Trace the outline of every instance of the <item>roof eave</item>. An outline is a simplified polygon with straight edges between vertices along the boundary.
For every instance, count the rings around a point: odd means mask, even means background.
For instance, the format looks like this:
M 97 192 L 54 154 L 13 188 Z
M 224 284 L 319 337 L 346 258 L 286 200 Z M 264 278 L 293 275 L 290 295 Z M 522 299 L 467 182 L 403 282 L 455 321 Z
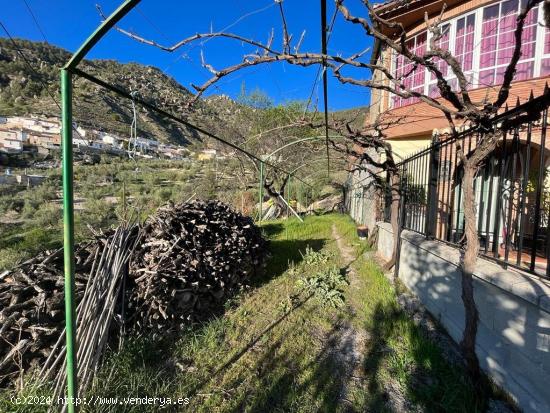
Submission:
M 376 65 L 378 60 L 379 59 L 382 45 L 381 41 L 377 38 L 376 38 L 374 43 L 373 46 L 373 52 L 371 55 L 370 64 L 372 65 Z M 375 72 L 374 71 L 374 68 L 371 67 L 371 71 Z

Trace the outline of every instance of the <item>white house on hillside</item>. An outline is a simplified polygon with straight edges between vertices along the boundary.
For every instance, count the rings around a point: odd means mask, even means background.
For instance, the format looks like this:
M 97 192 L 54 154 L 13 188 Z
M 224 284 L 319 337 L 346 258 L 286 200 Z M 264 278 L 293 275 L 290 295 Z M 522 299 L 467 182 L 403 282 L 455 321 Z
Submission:
M 123 148 L 123 141 L 119 137 L 115 135 L 102 132 L 99 133 L 99 137 L 103 142 L 103 143 L 111 146 L 115 148 L 119 148 L 119 149 Z
M 24 142 L 27 140 L 27 133 L 21 130 L 0 130 L 0 151 L 10 153 L 19 153 L 23 151 Z

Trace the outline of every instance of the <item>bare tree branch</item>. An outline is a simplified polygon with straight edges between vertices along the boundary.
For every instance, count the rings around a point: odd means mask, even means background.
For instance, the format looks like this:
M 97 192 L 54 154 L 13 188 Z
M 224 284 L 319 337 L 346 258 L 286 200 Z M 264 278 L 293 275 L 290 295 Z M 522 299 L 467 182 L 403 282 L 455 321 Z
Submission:
M 503 82 L 498 93 L 497 100 L 487 108 L 493 112 L 495 112 L 503 106 L 508 98 L 512 81 L 516 72 L 517 65 L 522 54 L 522 37 L 526 18 L 532 9 L 543 0 L 528 0 L 525 6 L 519 14 L 516 20 L 517 26 L 514 35 L 515 40 L 514 51 L 510 62 L 506 68 L 503 78 Z

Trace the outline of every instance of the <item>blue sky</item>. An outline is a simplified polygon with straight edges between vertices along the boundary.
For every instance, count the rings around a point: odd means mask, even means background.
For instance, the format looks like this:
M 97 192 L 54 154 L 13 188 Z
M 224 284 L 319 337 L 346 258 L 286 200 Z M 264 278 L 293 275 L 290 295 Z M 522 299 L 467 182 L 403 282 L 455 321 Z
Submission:
M 120 23 L 121 27 L 168 45 L 198 32 L 218 31 L 230 27 L 226 31 L 264 41 L 274 27 L 276 36 L 274 46 L 281 47 L 281 25 L 278 7 L 273 0 L 248 0 L 162 1 L 144 0 Z M 243 55 L 253 50 L 234 41 L 214 39 L 204 44 L 183 48 L 173 53 L 167 53 L 150 46 L 140 44 L 113 30 L 89 53 L 88 58 L 114 59 L 123 62 L 136 62 L 156 66 L 188 88 L 191 83 L 200 84 L 209 78 L 209 73 L 199 65 L 201 49 L 207 61 L 218 69 L 239 62 Z M 94 4 L 99 3 L 106 14 L 115 9 L 123 0 L 26 0 L 34 13 L 48 41 L 73 52 L 97 26 L 101 21 Z M 225 78 L 209 93 L 223 93 L 237 98 L 244 82 L 248 90 L 259 88 L 263 90 L 277 102 L 293 100 L 308 100 L 318 68 L 297 67 L 284 63 L 279 64 L 258 66 Z M 284 5 L 290 33 L 296 38 L 306 29 L 306 35 L 302 50 L 320 51 L 320 39 L 319 0 L 284 0 Z M 0 19 L 14 37 L 43 41 L 43 36 L 34 22 L 23 0 L 10 0 L 2 5 Z M 336 21 L 329 45 L 329 53 L 352 54 L 369 46 L 372 42 L 360 29 L 346 22 L 339 16 Z M 370 92 L 364 88 L 344 85 L 329 77 L 329 110 L 336 110 L 368 105 Z M 352 10 L 362 13 L 364 9 L 357 0 L 346 2 Z M 319 95 L 319 106 L 322 101 L 322 90 L 319 83 L 314 92 L 314 102 Z M 334 11 L 334 1 L 327 1 L 329 21 Z M 369 76 L 367 72 L 360 72 L 361 77 Z

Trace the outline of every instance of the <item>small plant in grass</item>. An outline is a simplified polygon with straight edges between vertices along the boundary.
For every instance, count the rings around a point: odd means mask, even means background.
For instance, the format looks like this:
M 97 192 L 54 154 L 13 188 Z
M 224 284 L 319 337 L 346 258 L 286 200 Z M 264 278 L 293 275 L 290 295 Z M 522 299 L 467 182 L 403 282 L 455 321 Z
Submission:
M 312 276 L 301 278 L 298 282 L 298 287 L 315 297 L 324 307 L 338 308 L 344 305 L 345 299 L 343 288 L 344 286 L 348 285 L 348 281 L 339 269 L 338 267 L 334 266 L 321 271 Z
M 0 389 L 0 411 L 14 413 L 42 413 L 46 411 L 45 406 L 49 405 L 54 406 L 57 402 L 52 395 L 52 390 L 49 383 L 41 383 L 34 374 L 34 370 L 23 375 L 18 382 L 19 385 L 17 389 L 11 388 Z
M 225 310 L 227 311 L 229 310 L 238 308 L 239 305 L 242 299 L 242 297 L 239 293 L 234 295 L 227 298 L 223 305 Z
M 328 253 L 321 251 L 316 251 L 308 245 L 306 247 L 305 254 L 301 253 L 303 260 L 303 262 L 307 265 L 327 264 L 331 257 Z
M 299 296 L 295 295 L 287 295 L 278 305 L 278 310 L 281 315 L 286 314 L 293 310 L 298 305 L 299 301 Z
M 0 196 L 0 214 L 4 214 L 9 212 L 10 211 L 17 211 L 21 209 L 23 205 L 23 202 L 19 200 L 16 200 L 13 195 L 8 195 L 6 196 Z
M 291 277 L 293 277 L 299 274 L 299 268 L 294 261 L 289 261 L 288 265 L 287 274 Z

